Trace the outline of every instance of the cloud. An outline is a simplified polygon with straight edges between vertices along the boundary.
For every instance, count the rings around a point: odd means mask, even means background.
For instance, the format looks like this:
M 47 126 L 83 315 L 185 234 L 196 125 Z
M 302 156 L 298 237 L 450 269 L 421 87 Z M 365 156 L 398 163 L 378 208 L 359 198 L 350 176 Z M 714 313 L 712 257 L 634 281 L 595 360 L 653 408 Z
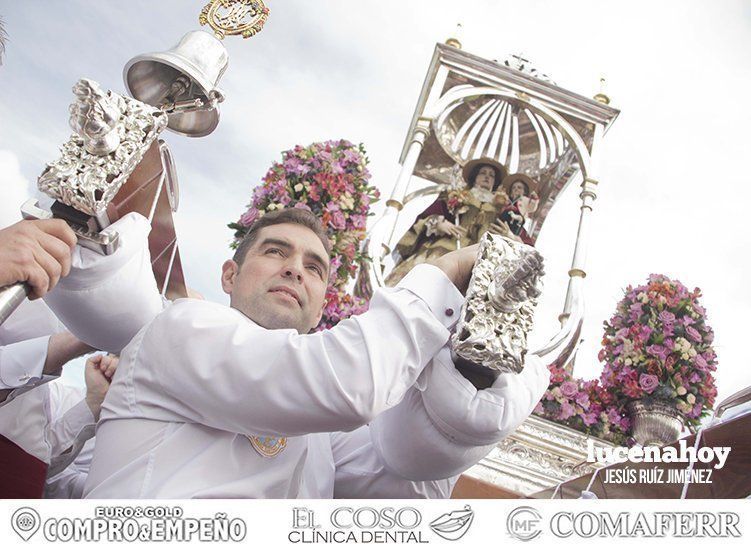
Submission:
M 0 149 L 0 187 L 2 187 L 2 198 L 0 198 L 0 228 L 5 227 L 16 222 L 21 219 L 20 208 L 23 203 L 31 196 L 30 185 L 29 181 L 25 179 L 21 172 L 19 161 L 15 154 L 11 151 L 4 149 Z

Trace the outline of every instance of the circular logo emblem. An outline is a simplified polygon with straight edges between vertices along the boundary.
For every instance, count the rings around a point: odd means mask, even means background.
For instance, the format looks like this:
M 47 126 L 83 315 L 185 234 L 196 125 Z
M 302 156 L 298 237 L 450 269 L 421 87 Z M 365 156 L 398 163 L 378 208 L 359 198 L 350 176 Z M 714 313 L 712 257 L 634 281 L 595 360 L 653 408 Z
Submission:
M 515 508 L 508 516 L 506 525 L 508 534 L 513 538 L 523 541 L 529 541 L 535 538 L 541 534 L 541 529 L 540 529 L 542 517 L 536 509 L 526 506 Z

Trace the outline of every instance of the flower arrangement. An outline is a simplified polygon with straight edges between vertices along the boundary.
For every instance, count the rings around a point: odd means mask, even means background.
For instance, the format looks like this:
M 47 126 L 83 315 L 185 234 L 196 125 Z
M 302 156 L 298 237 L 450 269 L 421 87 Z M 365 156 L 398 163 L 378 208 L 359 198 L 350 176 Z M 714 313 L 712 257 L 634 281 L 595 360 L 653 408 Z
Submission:
M 549 387 L 536 407 L 534 413 L 550 420 L 591 435 L 619 444 L 625 444 L 627 439 L 626 433 L 630 428 L 631 420 L 614 406 L 612 395 L 602 387 L 597 379 L 586 381 L 572 376 L 568 370 L 550 364 L 551 380 Z
M 683 413 L 688 424 L 695 427 L 713 405 L 717 393 L 712 373 L 716 370 L 716 355 L 712 347 L 713 331 L 706 323 L 706 311 L 699 303 L 700 289 L 689 291 L 683 284 L 661 275 L 651 275 L 647 284 L 634 288 L 629 285 L 611 320 L 604 323 L 603 347 L 598 356 L 604 367 L 599 380 L 586 381 L 572 377 L 568 371 L 551 365 L 551 384 L 533 413 L 543 417 L 615 443 L 625 444 L 632 423 L 626 405 L 633 400 L 662 401 L 672 404 Z
M 304 147 L 299 145 L 282 153 L 282 160 L 273 164 L 258 186 L 253 191 L 251 202 L 238 220 L 227 225 L 235 231 L 231 247 L 235 248 L 253 223 L 268 212 L 289 207 L 308 209 L 320 218 L 327 231 L 332 247 L 329 284 L 323 316 L 317 329 L 329 328 L 345 317 L 361 313 L 367 309 L 367 300 L 345 292 L 347 283 L 354 277 L 360 265 L 366 258 L 360 248 L 366 234 L 366 222 L 370 212 L 370 205 L 379 199 L 379 191 L 369 183 L 368 159 L 363 145 L 356 146 L 345 139 L 315 143 Z
M 648 283 L 634 288 L 629 285 L 611 320 L 606 323 L 599 359 L 606 364 L 601 377 L 602 385 L 622 404 L 639 399 L 669 402 L 684 414 L 687 424 L 696 426 L 712 407 L 717 393 L 713 373 L 717 367 L 716 355 L 711 345 L 714 338 L 713 331 L 706 322 L 706 311 L 698 301 L 702 294 L 698 288 L 690 291 L 681 283 L 662 275 L 649 275 Z

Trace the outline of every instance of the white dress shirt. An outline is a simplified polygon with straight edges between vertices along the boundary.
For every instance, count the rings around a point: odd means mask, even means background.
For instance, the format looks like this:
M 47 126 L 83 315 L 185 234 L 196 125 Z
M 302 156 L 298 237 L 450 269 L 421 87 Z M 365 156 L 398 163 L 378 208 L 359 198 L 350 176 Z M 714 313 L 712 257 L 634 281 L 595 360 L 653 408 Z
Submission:
M 50 335 L 65 331 L 63 326 L 41 300 L 31 301 L 27 300 L 8 318 L 0 329 L 0 375 L 2 375 L 2 389 L 14 388 L 6 400 L 0 402 L 0 433 L 30 454 L 50 465 L 49 475 L 62 471 L 72 459 L 65 453 L 69 450 L 78 449 L 88 437 L 93 436 L 95 421 L 81 391 L 54 381 L 60 374 L 44 375 L 43 370 Z
M 144 218 L 132 213 L 109 228 L 119 231 L 122 247 L 108 258 L 77 248 L 71 273 L 46 299 L 72 333 L 88 344 L 115 351 L 130 339 L 102 409 L 93 462 L 85 488 L 86 498 L 143 498 L 234 497 L 296 498 L 367 497 L 447 497 L 459 472 L 485 456 L 500 434 L 511 432 L 531 411 L 546 388 L 546 369 L 535 360 L 524 377 L 480 392 L 456 372 L 445 386 L 435 385 L 432 359 L 444 348 L 464 299 L 440 270 L 427 264 L 416 267 L 396 288 L 377 290 L 367 313 L 345 320 L 331 330 L 303 336 L 292 330 L 265 330 L 236 310 L 211 302 L 182 299 L 162 310 L 145 247 L 149 226 Z M 391 449 L 412 451 L 404 463 L 388 459 Z M 434 422 L 452 407 L 460 410 L 454 421 Z M 117 310 L 117 319 L 108 319 L 110 309 Z M 282 438 L 285 447 L 273 449 Z M 505 418 L 507 403 L 514 405 Z M 434 447 L 443 453 L 428 455 Z M 452 424 L 462 429 L 452 433 Z

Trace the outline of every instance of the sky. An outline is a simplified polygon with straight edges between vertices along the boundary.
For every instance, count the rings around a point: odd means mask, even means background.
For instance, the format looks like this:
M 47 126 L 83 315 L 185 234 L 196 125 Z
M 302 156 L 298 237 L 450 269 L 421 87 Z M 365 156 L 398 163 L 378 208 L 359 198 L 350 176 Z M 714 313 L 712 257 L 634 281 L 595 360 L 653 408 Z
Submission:
M 751 299 L 745 279 L 751 275 L 751 223 L 747 218 L 751 113 L 746 98 L 751 95 L 751 1 L 604 1 L 408 0 L 267 0 L 271 13 L 263 32 L 251 39 L 226 38 L 231 63 L 220 84 L 227 96 L 217 130 L 208 137 L 195 139 L 164 133 L 176 161 L 180 188 L 180 207 L 175 219 L 187 283 L 213 301 L 228 302 L 219 285 L 220 264 L 230 256 L 231 231 L 225 225 L 240 216 L 253 188 L 281 152 L 295 145 L 340 138 L 365 143 L 375 184 L 388 196 L 399 172 L 398 159 L 436 41 L 444 42 L 461 22 L 463 50 L 494 60 L 521 53 L 562 87 L 589 97 L 599 91 L 599 77 L 606 77 L 606 91 L 621 114 L 603 141 L 598 191 L 587 242 L 586 321 L 574 375 L 591 379 L 602 370 L 597 359 L 604 321 L 611 316 L 627 285 L 644 283 L 650 273 L 662 273 L 702 290 L 709 323 L 716 331 L 719 400 L 751 383 L 751 365 L 744 346 Z M 69 135 L 67 119 L 73 83 L 85 76 L 123 95 L 122 68 L 133 55 L 171 48 L 185 32 L 200 28 L 197 19 L 204 0 L 20 2 L 0 0 L 0 11 L 9 39 L 0 77 L 0 223 L 12 224 L 26 195 L 35 194 L 35 180 Z M 546 282 L 529 345 L 534 349 L 555 334 L 564 298 L 579 214 L 578 188 L 572 185 L 560 196 L 544 224 L 536 247 L 546 259 Z

